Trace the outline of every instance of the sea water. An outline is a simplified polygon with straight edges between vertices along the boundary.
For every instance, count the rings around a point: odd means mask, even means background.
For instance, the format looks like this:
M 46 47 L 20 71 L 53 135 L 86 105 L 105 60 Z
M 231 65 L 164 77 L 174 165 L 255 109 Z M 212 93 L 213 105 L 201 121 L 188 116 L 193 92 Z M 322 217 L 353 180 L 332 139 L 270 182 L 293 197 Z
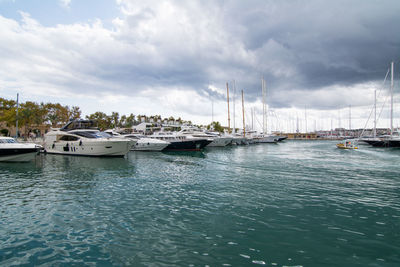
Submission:
M 100 158 L 51 155 L 40 155 L 31 163 L 0 163 L 0 265 L 55 266 L 258 266 L 400 266 L 400 150 L 375 148 L 363 146 L 358 150 L 338 150 L 333 141 L 287 141 L 282 143 L 207 149 L 203 152 L 187 153 L 162 153 L 130 152 L 126 158 Z

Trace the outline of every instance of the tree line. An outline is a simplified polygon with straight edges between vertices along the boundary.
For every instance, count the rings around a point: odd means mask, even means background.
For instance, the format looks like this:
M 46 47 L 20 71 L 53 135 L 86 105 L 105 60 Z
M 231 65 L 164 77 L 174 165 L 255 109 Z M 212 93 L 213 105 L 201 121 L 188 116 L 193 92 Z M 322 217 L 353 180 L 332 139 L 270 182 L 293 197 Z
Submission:
M 79 107 L 75 106 L 70 107 L 62 105 L 58 103 L 39 103 L 28 101 L 19 105 L 17 118 L 17 101 L 0 98 L 0 122 L 7 127 L 15 127 L 17 119 L 20 127 L 24 127 L 24 133 L 25 137 L 31 130 L 40 125 L 48 125 L 52 127 L 60 127 L 71 120 L 81 118 L 82 113 Z M 89 119 L 96 121 L 97 127 L 103 130 L 113 128 L 129 128 L 138 123 L 143 121 L 156 123 L 163 122 L 166 120 L 176 122 L 180 124 L 186 124 L 191 125 L 192 121 L 185 121 L 180 118 L 176 119 L 172 117 L 162 119 L 161 115 L 148 116 L 144 115 L 132 115 L 134 114 L 120 116 L 119 112 L 113 112 L 109 115 L 100 111 L 98 111 L 85 117 Z M 223 131 L 223 129 L 217 121 L 212 124 L 207 126 L 213 128 L 218 131 Z M 2 129 L 3 134 L 7 134 L 8 130 Z

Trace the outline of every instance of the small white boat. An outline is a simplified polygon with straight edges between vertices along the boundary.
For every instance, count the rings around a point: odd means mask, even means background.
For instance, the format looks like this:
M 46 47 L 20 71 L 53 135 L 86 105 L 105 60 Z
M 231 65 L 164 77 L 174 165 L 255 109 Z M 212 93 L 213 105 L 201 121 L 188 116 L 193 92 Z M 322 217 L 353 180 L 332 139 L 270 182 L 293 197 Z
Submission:
M 40 150 L 42 146 L 32 143 L 18 143 L 14 138 L 8 137 L 0 137 L 0 161 L 9 162 L 27 162 L 33 160 Z
M 76 120 L 69 123 L 60 129 L 58 129 L 48 132 L 45 136 L 44 146 L 47 153 L 70 155 L 91 156 L 119 157 L 123 157 L 128 153 L 130 149 L 136 142 L 132 140 L 128 139 L 115 138 L 108 134 L 100 131 L 94 127 L 94 122 L 89 120 Z

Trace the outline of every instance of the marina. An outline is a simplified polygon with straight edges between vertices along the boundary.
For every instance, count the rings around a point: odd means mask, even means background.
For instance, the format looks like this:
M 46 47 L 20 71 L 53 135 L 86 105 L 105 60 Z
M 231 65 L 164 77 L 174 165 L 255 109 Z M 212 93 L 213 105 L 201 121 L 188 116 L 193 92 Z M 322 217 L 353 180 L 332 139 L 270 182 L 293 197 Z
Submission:
M 400 36 L 396 25 L 400 25 L 400 1 L 284 1 L 182 1 L 174 0 L 152 1 L 122 0 L 96 1 L 57 0 L 53 1 L 28 1 L 0 0 L 0 267 L 37 266 L 231 267 L 237 266 L 304 267 L 400 267 Z
M 273 145 L 261 144 L 220 148 L 207 148 L 200 152 L 129 152 L 126 158 L 100 158 L 42 154 L 29 163 L 0 163 L 2 172 L 0 187 L 1 215 L 0 240 L 0 262 L 1 266 L 20 265 L 35 265 L 196 266 L 245 266 L 259 264 L 269 266 L 397 266 L 400 262 L 400 236 L 398 232 L 400 213 L 400 183 L 399 150 L 367 146 L 358 150 L 340 150 L 335 147 L 336 141 L 289 141 Z

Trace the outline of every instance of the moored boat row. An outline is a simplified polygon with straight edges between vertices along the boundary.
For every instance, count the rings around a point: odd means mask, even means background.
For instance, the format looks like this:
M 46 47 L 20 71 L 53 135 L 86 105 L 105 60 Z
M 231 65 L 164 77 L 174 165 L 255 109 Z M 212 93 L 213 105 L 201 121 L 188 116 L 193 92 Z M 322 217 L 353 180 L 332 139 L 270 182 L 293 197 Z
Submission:
M 207 146 L 212 147 L 222 147 L 230 145 L 246 145 L 252 143 L 264 143 L 259 137 L 253 136 L 245 137 L 240 134 L 223 134 L 214 132 L 210 132 L 193 127 L 183 129 L 178 132 L 161 131 L 146 135 L 135 133 L 122 134 L 114 130 L 100 131 L 95 125 L 94 121 L 88 120 L 73 120 L 61 128 L 52 130 L 45 134 L 44 139 L 43 147 L 35 144 L 25 144 L 17 143 L 12 137 L 1 137 L 0 142 L 0 161 L 28 161 L 33 159 L 35 154 L 42 150 L 47 153 L 52 154 L 57 154 L 83 156 L 114 157 L 124 157 L 130 150 L 135 151 L 199 151 L 203 149 Z M 268 137 L 272 139 L 271 143 L 279 142 L 278 138 Z

